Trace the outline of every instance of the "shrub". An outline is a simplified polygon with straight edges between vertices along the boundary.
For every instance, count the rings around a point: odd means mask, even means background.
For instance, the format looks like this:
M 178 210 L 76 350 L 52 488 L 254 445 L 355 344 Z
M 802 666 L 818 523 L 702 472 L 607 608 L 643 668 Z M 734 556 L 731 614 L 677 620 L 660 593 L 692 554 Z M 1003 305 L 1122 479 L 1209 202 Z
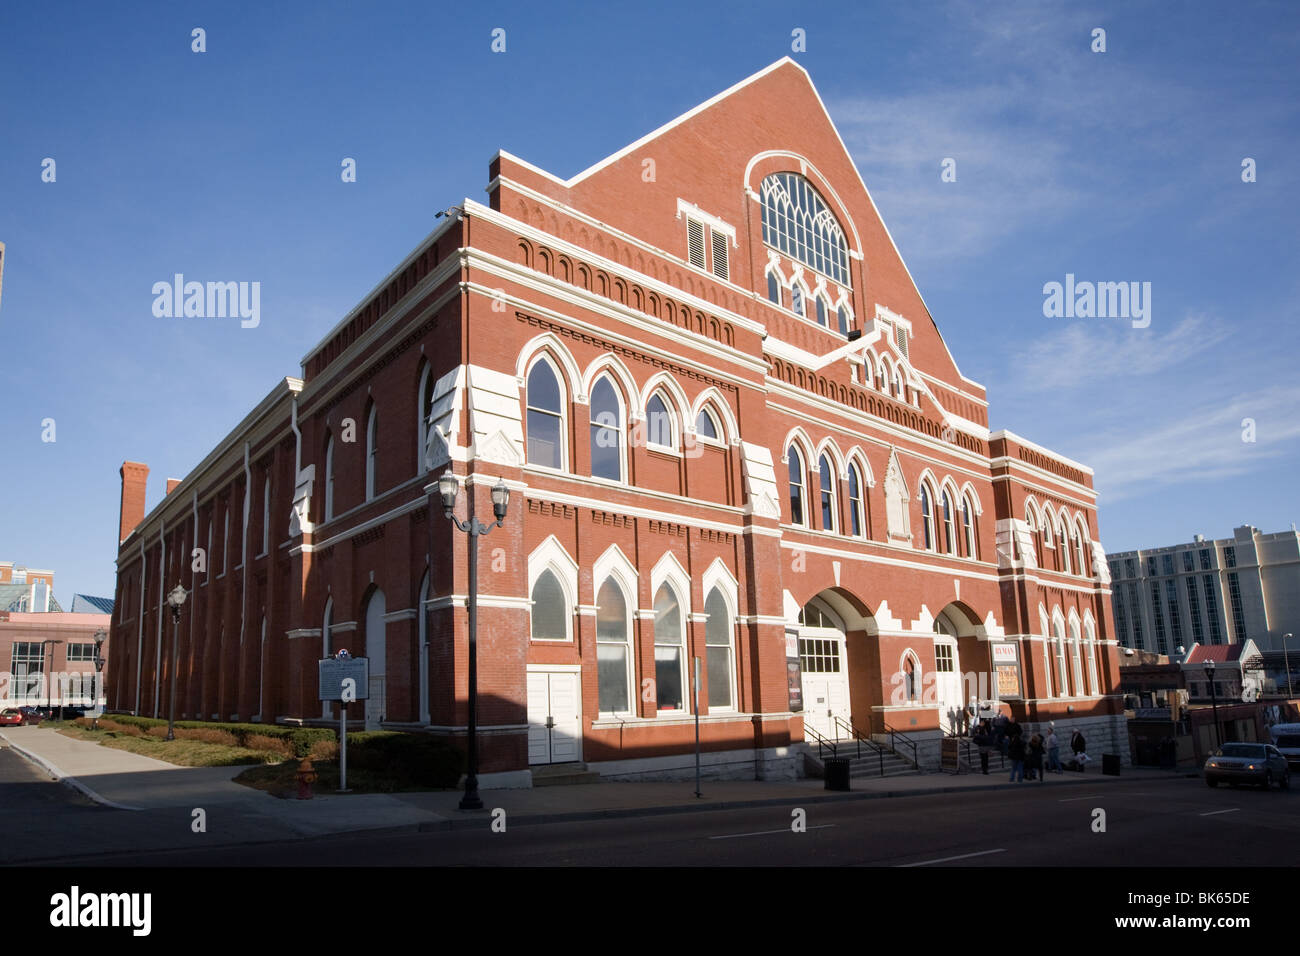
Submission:
M 155 726 L 153 727 L 149 727 L 145 732 L 147 736 L 158 738 L 166 738 L 167 730 L 165 726 Z
M 397 785 L 436 788 L 451 788 L 456 786 L 464 766 L 464 754 L 443 739 L 425 734 L 415 734 L 387 731 L 374 731 L 348 734 L 348 754 L 349 764 L 359 769 L 381 772 L 393 779 Z
M 294 743 L 281 737 L 271 736 L 260 734 L 247 734 L 242 745 L 250 749 L 275 753 L 287 758 L 295 756 Z
M 311 746 L 307 756 L 314 761 L 328 761 L 337 760 L 339 755 L 339 744 L 337 740 L 316 740 Z
M 175 732 L 178 739 L 185 739 L 223 746 L 232 747 L 240 746 L 240 742 L 237 736 L 228 731 L 214 727 L 206 728 L 182 727 L 178 726 Z
M 268 749 L 301 758 L 308 755 L 316 742 L 336 741 L 336 732 L 329 728 L 313 728 L 254 723 L 230 723 L 203 721 L 176 721 L 176 737 L 182 737 L 181 730 L 220 731 L 227 735 L 219 740 L 202 737 L 185 738 L 223 743 L 229 746 L 250 746 L 246 741 L 251 737 L 263 737 L 285 742 L 288 752 L 266 746 L 250 749 Z M 107 726 L 110 722 L 117 724 L 121 733 L 132 733 L 128 728 L 134 728 L 136 736 L 168 723 L 165 719 L 116 714 L 110 719 L 101 719 L 101 729 L 114 729 Z

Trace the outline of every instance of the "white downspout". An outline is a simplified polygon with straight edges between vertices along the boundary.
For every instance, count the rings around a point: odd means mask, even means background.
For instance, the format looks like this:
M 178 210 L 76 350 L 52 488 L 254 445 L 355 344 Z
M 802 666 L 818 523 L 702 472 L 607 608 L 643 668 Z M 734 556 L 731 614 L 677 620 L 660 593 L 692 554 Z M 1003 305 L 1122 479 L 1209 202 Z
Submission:
M 160 578 L 158 613 L 158 622 L 156 646 L 155 681 L 153 711 L 153 715 L 156 719 L 159 713 L 162 649 L 162 643 L 164 630 L 163 619 L 163 609 L 166 595 L 165 576 L 166 545 L 165 540 L 165 519 L 160 516 L 160 528 L 159 532 L 160 554 L 159 564 Z

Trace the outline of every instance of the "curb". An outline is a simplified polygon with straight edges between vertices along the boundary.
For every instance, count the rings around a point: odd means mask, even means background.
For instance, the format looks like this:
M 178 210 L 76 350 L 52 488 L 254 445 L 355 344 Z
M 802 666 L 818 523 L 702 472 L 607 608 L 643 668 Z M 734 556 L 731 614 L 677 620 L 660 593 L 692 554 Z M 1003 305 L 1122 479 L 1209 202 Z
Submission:
M 47 773 L 57 781 L 83 794 L 97 804 L 114 809 L 133 811 L 138 811 L 144 809 L 114 802 L 102 796 L 76 778 L 65 773 L 50 761 L 20 746 L 2 733 L 0 739 L 4 739 L 11 750 Z
M 650 807 L 609 808 L 600 810 L 537 814 L 524 814 L 517 811 L 510 821 L 511 825 L 520 826 L 668 815 L 712 811 L 728 811 L 790 805 L 799 802 L 836 803 L 851 801 L 913 797 L 944 794 L 1026 789 L 1022 783 L 1007 783 L 979 787 L 949 786 L 932 788 L 834 793 L 811 790 L 808 796 L 793 796 L 747 800 L 736 800 L 696 805 L 691 803 Z M 454 831 L 479 828 L 489 819 L 490 809 L 485 805 L 482 815 L 468 816 L 418 824 L 418 832 Z M 1060 781 L 1068 786 L 1096 783 L 1099 774 L 1085 779 Z M 1130 778 L 1131 782 L 1146 781 L 1146 778 Z M 1168 779 L 1181 779 L 1181 774 Z

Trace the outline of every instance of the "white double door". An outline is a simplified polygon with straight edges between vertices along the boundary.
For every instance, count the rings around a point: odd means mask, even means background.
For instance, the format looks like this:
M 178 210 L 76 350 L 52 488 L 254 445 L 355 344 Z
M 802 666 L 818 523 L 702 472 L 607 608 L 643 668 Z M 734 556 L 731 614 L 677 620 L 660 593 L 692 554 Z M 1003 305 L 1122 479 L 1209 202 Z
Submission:
M 826 739 L 835 740 L 849 736 L 852 725 L 849 685 L 843 633 L 834 628 L 800 628 L 803 703 L 805 724 Z
M 576 670 L 530 670 L 527 676 L 529 765 L 571 762 L 581 760 L 581 713 L 580 672 Z

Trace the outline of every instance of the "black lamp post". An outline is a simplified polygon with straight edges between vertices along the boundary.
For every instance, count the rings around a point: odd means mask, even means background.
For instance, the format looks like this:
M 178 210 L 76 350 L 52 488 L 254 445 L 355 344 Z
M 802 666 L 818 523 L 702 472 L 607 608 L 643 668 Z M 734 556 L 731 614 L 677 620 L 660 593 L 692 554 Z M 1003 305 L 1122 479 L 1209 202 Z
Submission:
M 103 646 L 107 638 L 107 632 L 101 628 L 96 631 L 93 637 L 95 646 L 94 664 L 97 676 L 92 685 L 92 694 L 91 707 L 92 713 L 98 713 L 100 709 L 99 704 L 100 683 L 102 679 L 102 675 L 106 662 L 102 653 Z M 94 726 L 97 730 L 97 716 L 94 720 Z
M 52 696 L 53 652 L 53 645 L 64 642 L 58 639 L 46 639 L 41 642 L 42 646 L 42 668 L 44 668 L 45 652 L 45 647 L 50 646 L 49 654 L 50 664 L 49 669 L 45 671 L 44 675 L 46 679 L 47 689 L 47 706 L 46 710 L 48 714 L 53 715 L 52 702 Z
M 170 695 L 168 729 L 165 739 L 169 741 L 174 740 L 174 716 L 177 675 L 176 671 L 177 667 L 180 610 L 186 599 L 187 593 L 182 585 L 178 584 L 167 596 L 167 603 L 171 610 L 173 618 L 173 647 L 170 680 Z
M 471 494 L 468 520 L 463 522 L 453 514 L 460 482 L 449 468 L 437 481 L 445 516 L 469 536 L 468 653 L 468 681 L 469 685 L 467 751 L 468 763 L 464 797 L 458 806 L 463 810 L 475 810 L 484 808 L 478 793 L 477 772 L 478 759 L 476 742 L 477 670 L 476 627 L 477 623 L 477 538 L 494 528 L 502 526 L 507 513 L 509 491 L 502 479 L 490 490 L 496 521 L 491 525 L 484 525 L 474 517 Z
M 1217 713 L 1217 689 L 1214 681 L 1215 663 L 1212 659 L 1206 663 L 1205 670 L 1211 693 L 1216 742 L 1216 748 L 1221 748 L 1222 741 Z

